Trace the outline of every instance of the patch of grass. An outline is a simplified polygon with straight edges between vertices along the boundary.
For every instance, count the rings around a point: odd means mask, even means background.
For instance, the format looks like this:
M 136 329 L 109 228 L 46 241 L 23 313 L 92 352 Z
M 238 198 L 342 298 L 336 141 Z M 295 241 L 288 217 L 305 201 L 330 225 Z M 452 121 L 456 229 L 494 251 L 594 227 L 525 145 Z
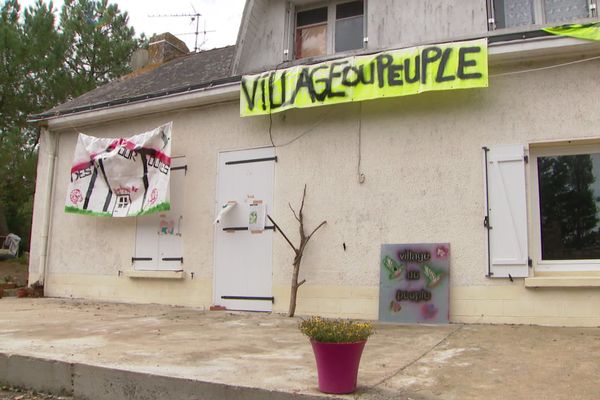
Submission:
M 0 261 L 0 282 L 5 282 L 8 277 L 10 279 L 19 286 L 26 286 L 28 278 L 28 264 L 18 260 L 17 258 L 12 260 L 6 260 Z

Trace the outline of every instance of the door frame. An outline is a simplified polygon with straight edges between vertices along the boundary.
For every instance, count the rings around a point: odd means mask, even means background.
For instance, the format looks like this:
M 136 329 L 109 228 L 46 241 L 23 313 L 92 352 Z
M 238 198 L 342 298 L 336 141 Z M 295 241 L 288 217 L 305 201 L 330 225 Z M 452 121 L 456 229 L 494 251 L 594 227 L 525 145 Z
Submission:
M 265 149 L 273 149 L 275 159 L 274 162 L 277 163 L 277 156 L 276 147 L 272 146 L 258 146 L 256 147 L 241 148 L 222 150 L 217 150 L 216 165 L 216 176 L 214 202 L 213 219 L 215 218 L 218 213 L 220 205 L 219 205 L 218 201 L 220 186 L 220 179 L 221 175 L 220 166 L 220 159 L 219 155 L 222 153 L 227 153 Z M 213 258 L 212 281 L 212 299 L 213 305 L 218 305 L 221 299 L 217 299 L 217 225 L 213 225 Z M 274 167 L 273 176 L 273 203 L 271 206 L 271 213 L 273 213 L 275 208 L 275 199 L 276 177 L 275 169 Z M 271 250 L 271 288 L 273 288 L 273 261 L 274 251 L 272 245 Z M 270 311 L 262 311 L 266 313 Z

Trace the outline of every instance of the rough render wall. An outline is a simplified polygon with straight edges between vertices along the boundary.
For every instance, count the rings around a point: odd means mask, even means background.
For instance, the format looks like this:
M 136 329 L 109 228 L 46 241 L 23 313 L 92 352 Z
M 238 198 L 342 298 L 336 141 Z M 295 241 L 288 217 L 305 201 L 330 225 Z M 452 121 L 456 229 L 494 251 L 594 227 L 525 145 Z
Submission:
M 370 0 L 368 4 L 368 27 L 369 47 L 373 49 L 395 46 L 399 47 L 410 46 L 425 42 L 437 41 L 441 42 L 468 35 L 472 37 L 483 34 L 487 32 L 487 13 L 485 0 L 405 0 L 401 1 L 393 0 Z
M 240 46 L 240 51 L 238 68 L 234 73 L 239 74 L 265 70 L 280 63 L 283 59 L 283 51 L 286 46 L 284 43 L 286 19 L 286 6 L 285 1 L 277 0 L 253 0 L 254 5 L 249 13 L 248 18 L 245 37 L 241 38 L 242 42 L 237 44 Z
M 294 143 L 277 149 L 279 160 L 276 165 L 274 218 L 293 237 L 297 237 L 296 224 L 286 203 L 298 204 L 304 182 L 308 187 L 305 209 L 306 225 L 311 228 L 325 218 L 329 224 L 315 235 L 305 254 L 301 275 L 308 283 L 300 289 L 299 313 L 318 313 L 377 318 L 378 257 L 381 243 L 450 242 L 452 247 L 451 271 L 452 321 L 512 322 L 583 325 L 600 323 L 600 292 L 588 289 L 524 289 L 522 280 L 486 280 L 485 230 L 482 226 L 483 200 L 482 146 L 581 137 L 600 137 L 600 115 L 596 100 L 600 81 L 592 78 L 600 65 L 594 62 L 522 75 L 491 78 L 490 89 L 429 93 L 408 97 L 293 111 L 273 115 L 273 136 L 277 145 L 310 131 Z M 187 155 L 189 168 L 186 184 L 184 239 L 185 270 L 204 280 L 202 290 L 210 291 L 213 266 L 213 225 L 217 151 L 269 145 L 268 117 L 238 118 L 238 103 L 234 103 L 164 115 L 153 116 L 82 129 L 85 133 L 102 136 L 128 135 L 148 129 L 169 120 L 174 120 L 173 153 Z M 116 276 L 118 269 L 129 269 L 136 231 L 131 219 L 100 219 L 66 214 L 62 212 L 75 140 L 73 131 L 61 133 L 52 229 L 50 273 L 55 277 L 47 289 L 51 295 L 88 296 L 89 291 L 68 274 L 91 274 L 85 285 L 109 285 L 107 279 L 94 281 L 92 275 Z M 273 286 L 277 300 L 274 311 L 285 311 L 291 271 L 292 252 L 278 234 L 274 238 Z M 130 301 L 189 303 L 180 292 L 159 298 L 152 292 L 143 294 L 144 282 L 138 282 L 129 297 L 114 291 L 114 299 L 125 298 Z M 362 115 L 362 169 L 367 179 L 362 185 L 357 182 L 358 115 Z M 194 305 L 206 306 L 210 296 L 205 293 Z M 112 299 L 99 289 L 94 298 Z M 61 284 L 61 276 L 70 281 L 68 288 Z M 121 280 L 119 290 L 128 290 Z
M 146 131 L 166 122 L 174 120 L 173 131 L 172 155 L 186 155 L 188 168 L 186 178 L 183 232 L 183 243 L 186 272 L 195 272 L 196 278 L 212 278 L 213 250 L 213 224 L 215 205 L 217 152 L 221 150 L 254 147 L 265 144 L 264 137 L 265 121 L 247 121 L 231 117 L 237 110 L 237 105 L 205 107 L 200 111 L 196 110 L 165 115 L 158 115 L 111 123 L 102 126 L 73 129 L 61 132 L 59 141 L 60 155 L 57 165 L 57 181 L 53 207 L 52 236 L 50 243 L 51 262 L 49 274 L 85 274 L 117 276 L 119 270 L 130 270 L 135 243 L 135 218 L 96 218 L 64 213 L 65 198 L 70 174 L 70 169 L 78 131 L 98 137 L 125 137 Z M 227 120 L 227 130 L 222 127 Z

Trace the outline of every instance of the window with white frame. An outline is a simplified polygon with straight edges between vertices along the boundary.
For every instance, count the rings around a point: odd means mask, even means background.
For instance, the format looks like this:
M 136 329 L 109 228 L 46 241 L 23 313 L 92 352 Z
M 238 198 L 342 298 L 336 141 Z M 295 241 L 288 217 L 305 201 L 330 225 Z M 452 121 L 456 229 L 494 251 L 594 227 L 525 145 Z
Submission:
M 538 270 L 600 270 L 600 145 L 577 145 L 560 147 L 546 147 L 533 150 L 532 181 L 533 185 L 532 200 L 534 242 Z
M 317 7 L 307 8 L 300 8 L 296 10 L 294 41 L 294 55 L 296 59 L 321 56 L 334 53 L 363 48 L 364 38 L 364 4 L 363 0 L 357 1 L 337 1 Z
M 554 24 L 558 25 L 567 23 L 576 20 L 595 17 L 597 16 L 597 0 L 490 0 L 490 25 L 491 29 L 500 29 L 539 24 Z

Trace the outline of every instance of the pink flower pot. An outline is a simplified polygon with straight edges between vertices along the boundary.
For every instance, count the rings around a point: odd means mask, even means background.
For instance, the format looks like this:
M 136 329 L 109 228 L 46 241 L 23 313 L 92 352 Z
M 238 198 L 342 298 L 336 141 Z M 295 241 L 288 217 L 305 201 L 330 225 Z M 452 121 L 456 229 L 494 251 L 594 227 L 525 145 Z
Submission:
M 324 393 L 337 394 L 345 394 L 354 392 L 356 389 L 358 372 L 360 360 L 366 341 L 350 343 L 327 343 L 311 341 L 317 365 L 319 390 Z

